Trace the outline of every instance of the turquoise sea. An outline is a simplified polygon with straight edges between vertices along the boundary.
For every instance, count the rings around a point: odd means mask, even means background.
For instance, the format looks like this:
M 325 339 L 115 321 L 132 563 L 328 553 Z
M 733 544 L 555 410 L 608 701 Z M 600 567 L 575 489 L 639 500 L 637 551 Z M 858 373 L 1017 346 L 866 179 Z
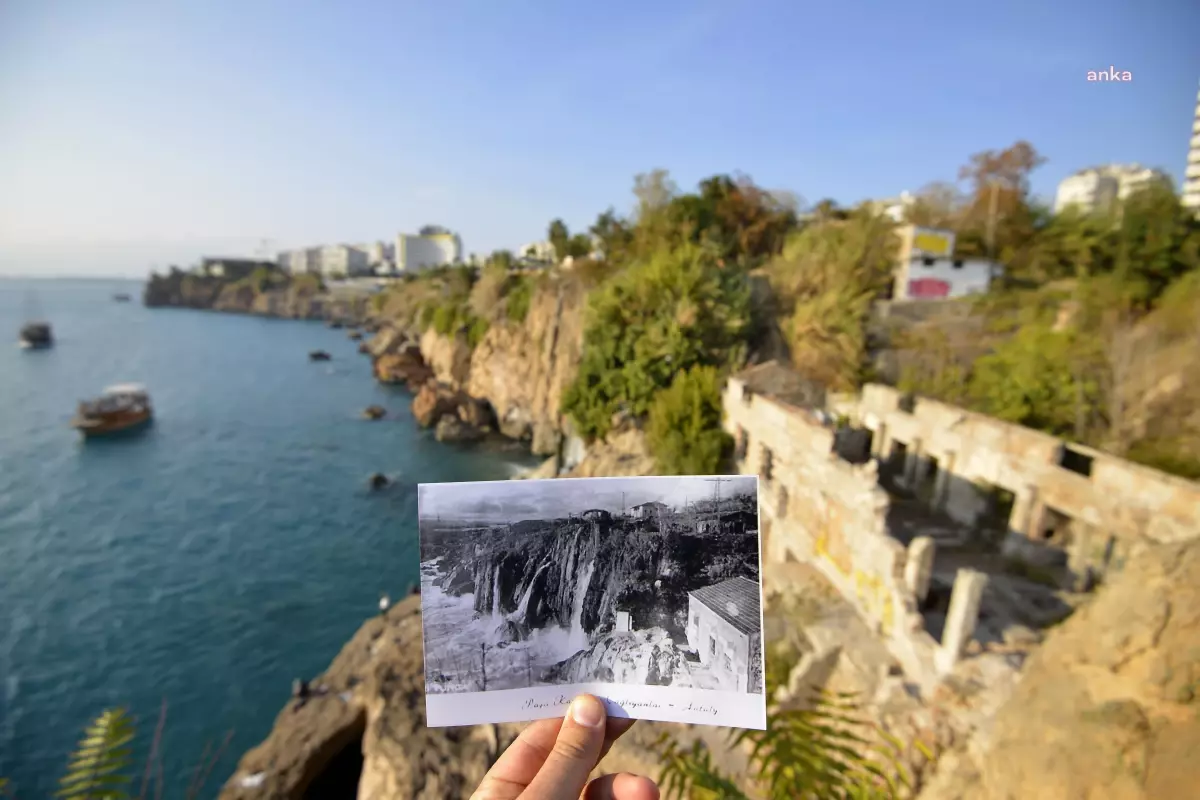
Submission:
M 463 450 L 439 443 L 410 420 L 408 392 L 372 381 L 369 364 L 343 332 L 312 323 L 174 309 L 146 309 L 140 305 L 141 285 L 133 282 L 0 280 L 0 775 L 11 779 L 16 798 L 49 797 L 83 726 L 106 706 L 126 706 L 139 720 L 139 743 L 147 746 L 163 699 L 168 707 L 163 749 L 168 797 L 181 796 L 208 743 L 215 746 L 232 730 L 232 741 L 201 796 L 214 797 L 243 751 L 262 739 L 290 694 L 292 679 L 319 673 L 377 605 L 381 590 L 398 597 L 418 578 L 415 483 L 506 478 L 529 458 L 507 449 Z M 116 382 L 142 382 L 151 392 L 157 420 L 139 436 L 86 443 L 67 425 L 78 401 Z M 15 338 L 31 304 L 54 325 L 56 347 L 45 351 L 22 351 Z M 397 481 L 379 494 L 366 490 L 366 479 L 379 470 Z M 389 419 L 368 423 L 358 413 L 372 402 L 388 408 Z M 306 356 L 311 349 L 327 349 L 333 361 L 312 364 Z M 132 303 L 114 303 L 113 292 L 132 293 Z

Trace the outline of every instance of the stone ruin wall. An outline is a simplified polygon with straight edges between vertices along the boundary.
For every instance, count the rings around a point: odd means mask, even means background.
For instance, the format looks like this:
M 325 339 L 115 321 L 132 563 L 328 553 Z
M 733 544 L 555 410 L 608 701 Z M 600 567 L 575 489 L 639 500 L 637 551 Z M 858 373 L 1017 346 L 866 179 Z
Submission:
M 844 397 L 831 404 L 834 410 L 872 432 L 871 452 L 882 461 L 893 457 L 902 444 L 905 474 L 916 483 L 924 473 L 935 472 L 930 503 L 964 526 L 976 526 L 987 510 L 987 495 L 996 488 L 1012 494 L 1006 551 L 1015 556 L 1024 556 L 1050 542 L 1066 551 L 1073 569 L 1103 571 L 1122 562 L 1129 547 L 1139 541 L 1178 542 L 1200 536 L 1200 484 L 1157 471 L 1093 449 L 1068 443 L 1049 435 L 926 398 L 908 398 L 892 387 L 869 383 L 857 398 Z
M 725 427 L 738 443 L 738 468 L 742 473 L 760 475 L 760 507 L 764 563 L 798 560 L 812 563 L 855 608 L 863 619 L 878 633 L 909 676 L 925 687 L 937 682 L 937 642 L 924 629 L 915 593 L 906 576 L 910 563 L 923 562 L 926 574 L 931 569 L 933 550 L 915 542 L 909 549 L 888 534 L 886 520 L 889 498 L 877 484 L 874 464 L 853 465 L 833 453 L 834 432 L 809 412 L 746 389 L 745 382 L 732 377 L 725 388 Z

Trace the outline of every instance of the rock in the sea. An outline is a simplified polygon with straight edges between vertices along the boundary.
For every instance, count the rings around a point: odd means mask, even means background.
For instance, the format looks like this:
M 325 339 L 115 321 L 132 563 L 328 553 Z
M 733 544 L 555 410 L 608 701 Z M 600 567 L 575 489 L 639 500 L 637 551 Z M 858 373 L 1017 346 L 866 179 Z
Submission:
M 325 351 L 317 350 L 315 351 L 310 351 L 309 356 L 310 360 L 315 361 L 327 361 L 331 359 L 330 354 Z
M 442 442 L 464 442 L 477 441 L 485 436 L 485 432 L 481 429 L 463 421 L 456 416 L 444 415 L 438 421 L 435 428 L 435 438 Z
M 375 490 L 383 489 L 391 483 L 387 476 L 381 473 L 374 473 L 368 481 L 369 486 Z
M 351 330 L 348 334 L 348 338 L 352 340 L 357 341 L 362 340 L 363 336 L 362 332 L 357 330 Z
M 376 358 L 373 365 L 374 374 L 378 380 L 385 383 L 424 383 L 432 377 L 432 371 L 424 362 L 418 350 L 412 347 L 407 347 L 398 351 L 385 354 Z
M 434 425 L 444 416 L 450 414 L 457 416 L 456 412 L 460 401 L 459 392 L 448 385 L 430 381 L 422 386 L 412 403 L 412 413 L 416 422 L 423 427 L 430 427 Z
M 527 638 L 529 632 L 527 627 L 511 620 L 505 620 L 497 626 L 495 633 L 497 637 L 497 642 L 515 642 L 522 641 Z
M 379 420 L 386 416 L 386 409 L 378 405 L 370 405 L 364 409 L 362 414 L 364 418 L 371 420 Z
M 444 578 L 442 582 L 443 591 L 447 594 L 457 596 L 473 592 L 475 588 L 474 576 L 470 567 L 465 565 L 455 565 Z

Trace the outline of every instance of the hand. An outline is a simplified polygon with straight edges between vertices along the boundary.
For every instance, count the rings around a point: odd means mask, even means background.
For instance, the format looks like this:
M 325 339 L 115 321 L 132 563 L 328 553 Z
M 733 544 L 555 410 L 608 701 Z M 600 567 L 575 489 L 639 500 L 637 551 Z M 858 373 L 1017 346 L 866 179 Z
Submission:
M 659 791 L 654 782 L 647 778 L 626 773 L 607 775 L 588 782 L 588 776 L 615 741 L 633 725 L 633 719 L 608 719 L 604 704 L 592 695 L 581 695 L 573 701 L 565 718 L 541 720 L 528 726 L 499 758 L 484 778 L 470 800 L 579 800 L 582 792 L 584 800 L 659 800 Z

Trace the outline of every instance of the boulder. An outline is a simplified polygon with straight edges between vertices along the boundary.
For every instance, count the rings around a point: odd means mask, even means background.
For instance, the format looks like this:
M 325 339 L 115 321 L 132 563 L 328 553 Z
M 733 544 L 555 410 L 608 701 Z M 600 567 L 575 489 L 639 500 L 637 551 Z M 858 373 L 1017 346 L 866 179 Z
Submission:
M 477 441 L 485 435 L 484 430 L 462 421 L 459 417 L 447 414 L 441 417 L 438 421 L 435 428 L 435 437 L 438 441 L 447 442 L 458 442 Z
M 310 361 L 327 361 L 331 359 L 330 354 L 324 351 L 316 350 L 318 351 L 310 351 L 309 355 Z
M 430 380 L 433 374 L 432 370 L 427 366 L 415 348 L 405 348 L 397 352 L 388 353 L 375 359 L 373 367 L 376 378 L 383 383 L 390 383 L 423 384 Z
M 369 405 L 362 413 L 363 417 L 370 420 L 379 420 L 386 416 L 386 409 L 378 405 Z
M 528 637 L 528 628 L 516 622 L 510 620 L 506 620 L 496 627 L 496 632 L 497 642 L 515 642 L 522 641 Z
M 374 490 L 378 490 L 384 488 L 390 484 L 390 481 L 387 476 L 381 473 L 375 473 L 368 479 L 368 485 Z
M 494 428 L 494 416 L 489 404 L 485 401 L 474 398 L 467 395 L 463 395 L 457 410 L 458 417 L 463 423 L 485 431 Z
M 432 427 L 445 415 L 453 415 L 457 417 L 457 410 L 461 400 L 458 392 L 449 386 L 430 380 L 421 387 L 412 403 L 412 414 L 417 423 L 423 427 Z
M 997 712 L 982 753 L 966 753 L 938 767 L 935 784 L 921 797 L 933 800 L 960 796 L 985 799 L 1093 797 L 1166 800 L 1192 798 L 1200 781 L 1200 723 L 1200 541 L 1148 547 L 1130 557 L 1123 570 L 1098 589 L 1095 598 L 1047 635 L 1044 645 L 1030 659 L 1009 701 Z

